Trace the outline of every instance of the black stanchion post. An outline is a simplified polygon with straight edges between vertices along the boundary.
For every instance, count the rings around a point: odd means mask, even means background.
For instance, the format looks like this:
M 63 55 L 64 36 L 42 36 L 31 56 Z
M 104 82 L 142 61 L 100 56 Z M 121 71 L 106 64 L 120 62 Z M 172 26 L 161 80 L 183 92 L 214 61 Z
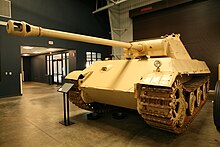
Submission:
M 64 113 L 64 125 L 66 126 L 67 125 L 66 120 L 66 104 L 65 93 L 63 93 L 63 99 Z
M 68 126 L 70 124 L 69 113 L 69 105 L 68 96 L 67 99 L 67 118 Z
M 62 124 L 66 126 L 73 124 L 74 124 L 74 123 L 70 121 L 69 114 L 69 108 L 68 93 L 70 89 L 71 89 L 74 84 L 70 83 L 66 83 L 60 87 L 57 91 L 60 92 L 64 93 L 63 94 L 63 103 L 64 113 L 63 111 L 64 116 L 64 120 L 60 122 Z M 67 93 L 67 98 L 66 96 Z

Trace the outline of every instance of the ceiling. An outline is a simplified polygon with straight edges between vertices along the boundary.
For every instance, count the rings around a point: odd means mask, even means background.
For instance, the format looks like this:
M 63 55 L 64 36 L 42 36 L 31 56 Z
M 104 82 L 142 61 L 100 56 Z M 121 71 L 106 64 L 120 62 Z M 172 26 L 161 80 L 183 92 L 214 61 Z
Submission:
M 57 48 L 51 48 L 41 47 L 25 46 L 21 46 L 21 56 L 35 56 L 45 54 L 53 53 L 66 50 L 67 49 Z

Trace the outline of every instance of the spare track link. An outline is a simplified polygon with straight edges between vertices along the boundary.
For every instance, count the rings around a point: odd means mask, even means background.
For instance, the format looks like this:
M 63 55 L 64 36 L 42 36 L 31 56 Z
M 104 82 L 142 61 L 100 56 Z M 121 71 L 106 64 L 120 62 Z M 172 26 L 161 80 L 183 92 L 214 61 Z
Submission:
M 68 93 L 68 97 L 69 101 L 76 105 L 78 107 L 85 110 L 91 111 L 97 113 L 102 113 L 111 111 L 113 108 L 114 107 L 106 104 L 96 103 L 97 102 L 89 104 L 84 102 L 81 96 L 81 93 L 79 89 L 78 88 L 78 81 L 73 81 L 74 85 L 70 91 Z
M 144 119 L 146 123 L 153 127 L 179 134 L 183 132 L 192 121 L 198 113 L 206 101 L 206 98 L 201 100 L 200 105 L 194 109 L 193 113 L 191 116 L 184 112 L 186 114 L 183 124 L 179 127 L 173 120 L 173 115 L 172 111 L 176 108 L 173 108 L 173 102 L 174 104 L 176 98 L 175 94 L 178 89 L 175 85 L 175 84 L 170 88 L 162 87 L 150 86 L 142 85 L 140 95 L 137 100 L 138 110 L 138 111 Z M 204 91 L 207 92 L 209 85 L 209 77 L 207 76 L 203 76 L 199 77 L 195 77 L 191 80 L 188 82 L 183 84 L 182 86 L 184 98 L 186 101 L 187 93 L 194 92 L 199 88 L 202 88 L 205 83 L 207 87 L 208 88 Z M 185 111 L 187 109 L 188 105 L 187 103 Z M 206 94 L 205 97 L 207 96 Z

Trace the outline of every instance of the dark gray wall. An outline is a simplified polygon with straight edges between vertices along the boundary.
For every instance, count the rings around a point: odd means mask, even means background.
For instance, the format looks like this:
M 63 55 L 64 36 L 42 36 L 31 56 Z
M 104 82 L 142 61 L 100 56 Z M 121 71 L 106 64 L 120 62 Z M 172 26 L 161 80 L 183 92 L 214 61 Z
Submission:
M 20 88 L 19 90 L 20 84 L 20 47 L 17 45 L 20 43 L 21 39 L 19 38 L 13 37 L 6 35 L 5 30 L 2 29 L 4 28 L 0 26 L 0 41 L 1 39 L 0 45 L 1 55 L 0 53 L 1 59 L 1 67 L 0 65 L 1 71 L 0 91 L 0 97 L 5 96 L 11 96 L 18 95 L 20 92 Z M 7 72 L 12 72 L 12 74 L 11 76 L 4 74 Z
M 31 57 L 22 57 L 23 59 L 23 65 L 24 77 L 24 81 L 31 81 Z
M 30 66 L 31 68 L 30 67 L 31 71 L 31 81 L 40 82 L 47 83 L 48 80 L 46 74 L 46 68 L 45 55 L 38 55 L 40 56 L 35 56 L 31 58 L 31 62 Z
M 184 4 L 171 8 L 139 16 L 133 19 L 134 25 L 134 39 L 136 40 L 148 38 L 156 37 L 167 34 L 176 33 L 181 33 L 181 39 L 183 42 L 192 58 L 200 60 L 204 60 L 208 65 L 211 71 L 211 89 L 214 89 L 214 86 L 217 79 L 217 73 L 218 65 L 220 62 L 220 10 L 219 8 L 220 4 L 220 0 L 210 0 L 206 1 L 202 1 Z
M 89 35 L 106 38 L 110 38 L 109 32 L 110 30 L 107 13 L 103 12 L 93 16 L 92 12 L 95 8 L 95 1 L 87 0 L 46 0 L 48 1 L 42 0 L 31 1 L 29 0 L 12 0 L 12 19 L 19 20 L 23 20 L 35 25 L 43 26 L 43 27 L 84 34 Z M 19 95 L 20 93 L 19 85 L 20 63 L 20 46 L 22 45 L 39 46 L 52 47 L 48 45 L 48 40 L 53 40 L 54 42 L 53 47 L 57 47 L 69 49 L 76 49 L 77 55 L 77 61 L 76 65 L 77 69 L 83 69 L 85 66 L 85 51 L 88 50 L 93 51 L 97 51 L 101 52 L 104 56 L 108 56 L 111 52 L 109 47 L 94 45 L 83 43 L 58 39 L 53 39 L 45 37 L 40 38 L 34 37 L 24 38 L 15 36 L 11 36 L 7 34 L 4 27 L 0 26 L 0 53 L 1 64 L 0 66 L 1 70 L 0 93 L 0 97 L 9 96 Z M 7 71 L 12 71 L 14 75 L 10 76 L 6 76 L 4 73 Z M 0 17 L 0 21 L 7 21 L 8 19 Z

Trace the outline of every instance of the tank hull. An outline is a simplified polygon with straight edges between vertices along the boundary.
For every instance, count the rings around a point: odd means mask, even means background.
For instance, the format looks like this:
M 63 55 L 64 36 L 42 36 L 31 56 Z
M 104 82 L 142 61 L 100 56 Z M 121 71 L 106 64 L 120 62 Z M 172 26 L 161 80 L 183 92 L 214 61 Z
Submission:
M 97 102 L 112 105 L 133 109 L 137 109 L 137 100 L 135 97 L 135 84 L 141 84 L 158 86 L 165 87 L 172 87 L 173 83 L 178 75 L 184 75 L 185 82 L 190 79 L 191 75 L 207 74 L 210 72 L 207 66 L 203 61 L 193 60 L 184 60 L 168 58 L 152 58 L 148 59 L 142 60 L 137 59 L 127 60 L 116 60 L 102 61 L 98 61 L 89 67 L 82 71 L 72 72 L 65 78 L 68 79 L 78 80 L 77 77 L 84 74 L 84 79 L 80 80 L 79 87 L 81 91 L 81 96 L 85 103 L 90 103 Z M 158 69 L 154 66 L 154 62 L 158 60 L 162 63 L 160 68 L 160 72 L 155 71 Z
M 89 103 L 98 102 L 101 103 L 115 106 L 127 108 L 132 109 L 137 109 L 137 101 L 134 97 L 134 92 L 131 92 L 111 90 L 102 89 L 92 88 L 86 87 L 88 88 L 82 88 L 82 93 L 81 95 L 84 101 L 89 99 L 92 99 L 92 102 L 89 100 Z

